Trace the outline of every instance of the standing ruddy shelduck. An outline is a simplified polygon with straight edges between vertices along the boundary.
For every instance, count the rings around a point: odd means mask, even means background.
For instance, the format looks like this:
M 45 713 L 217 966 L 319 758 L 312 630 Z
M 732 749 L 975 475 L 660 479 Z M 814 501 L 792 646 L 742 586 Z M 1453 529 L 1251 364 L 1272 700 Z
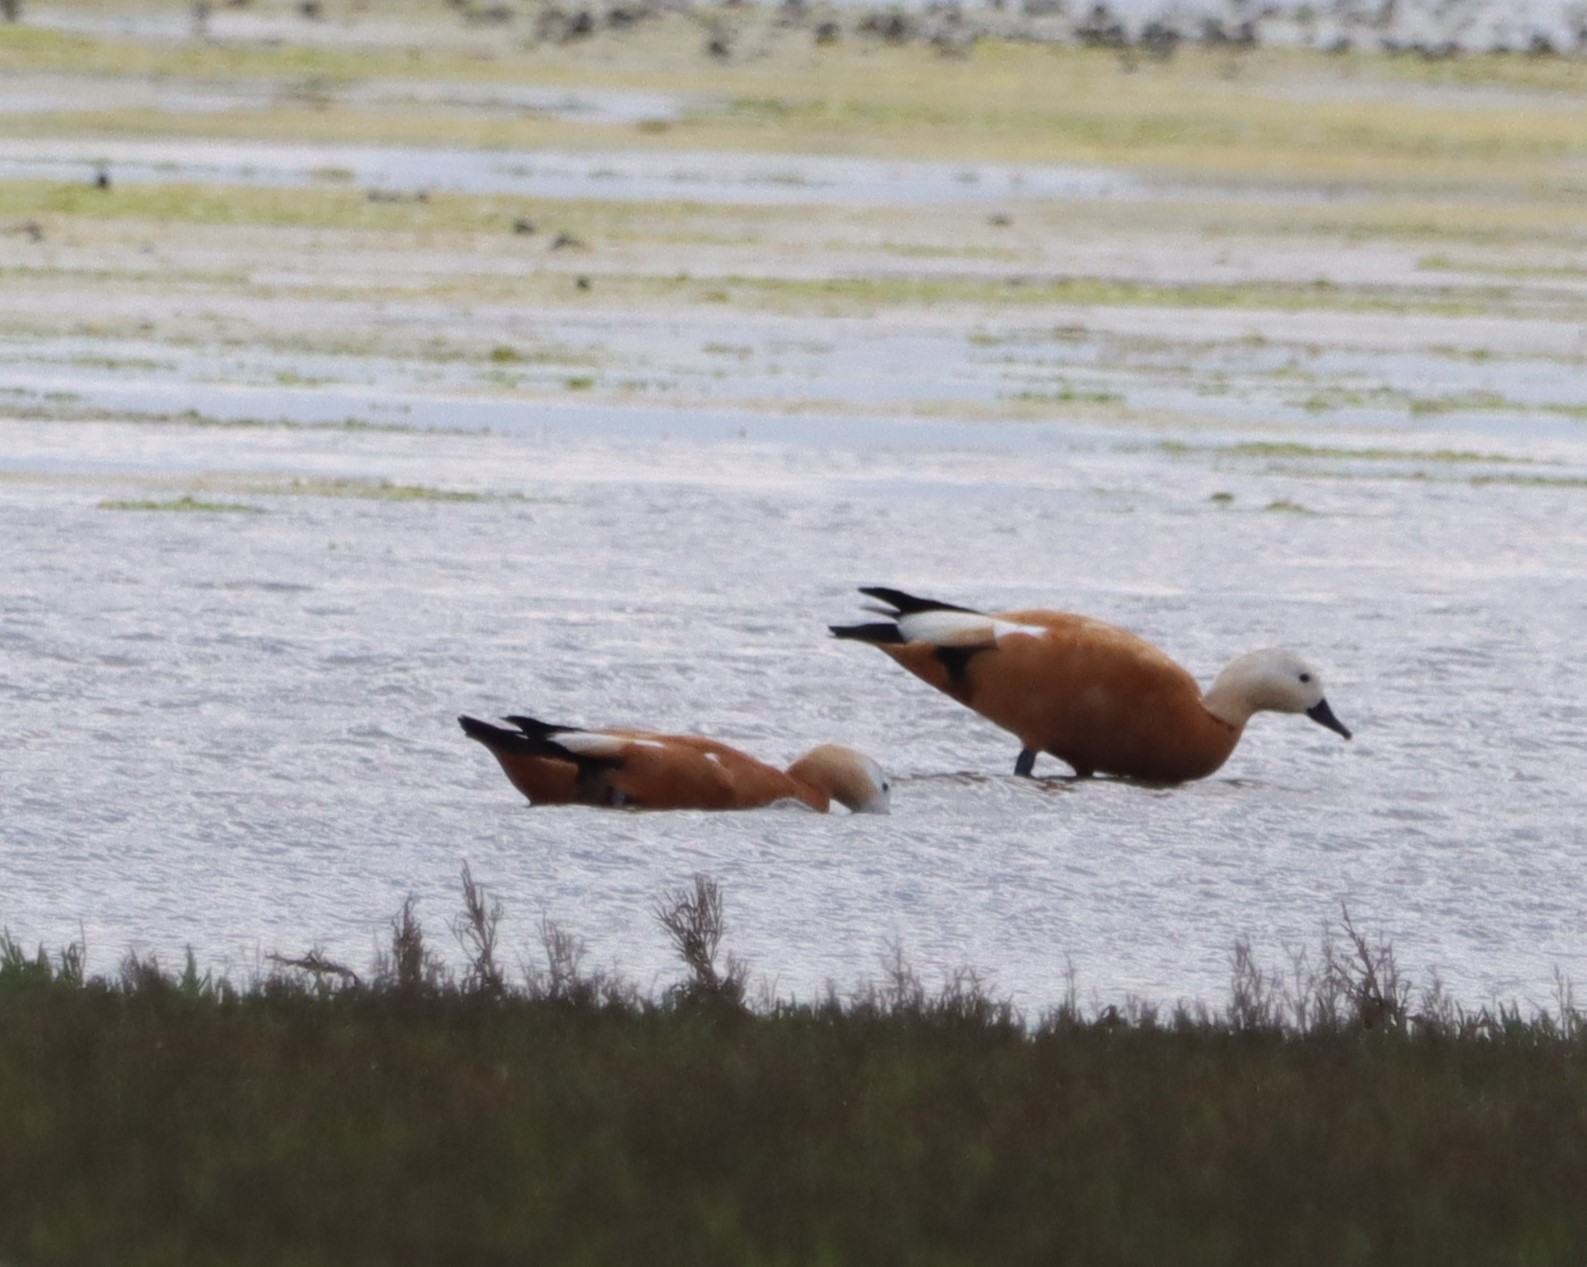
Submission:
M 505 717 L 516 729 L 506 729 L 464 715 L 458 719 L 465 733 L 491 750 L 514 786 L 534 804 L 580 804 L 647 809 L 735 810 L 756 808 L 791 800 L 825 813 L 834 799 L 854 812 L 888 813 L 891 786 L 875 761 L 852 749 L 832 744 L 818 746 L 781 771 L 729 746 L 705 738 L 622 729 L 589 730 L 548 724 L 523 715 Z
M 1318 674 L 1295 655 L 1281 650 L 1254 651 L 1230 662 L 1204 696 L 1193 677 L 1159 649 L 1127 631 L 1081 615 L 1039 610 L 988 614 L 875 586 L 860 591 L 885 603 L 886 622 L 831 627 L 836 637 L 872 643 L 924 681 L 1017 736 L 1022 746 L 1014 772 L 1030 776 L 1038 752 L 1046 752 L 1068 763 L 1082 777 L 1105 773 L 1158 782 L 1179 782 L 1209 776 L 1226 761 L 1252 714 L 1265 710 L 1300 713 L 1350 739 L 1350 732 L 1329 709 Z

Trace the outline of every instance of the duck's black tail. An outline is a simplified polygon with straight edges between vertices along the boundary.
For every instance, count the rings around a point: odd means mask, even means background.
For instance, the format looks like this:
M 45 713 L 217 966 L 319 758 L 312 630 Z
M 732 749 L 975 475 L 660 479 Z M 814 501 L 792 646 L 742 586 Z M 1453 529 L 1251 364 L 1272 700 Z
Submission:
M 829 625 L 830 632 L 837 638 L 861 641 L 876 645 L 904 643 L 906 640 L 896 624 L 878 622 L 848 626 Z
M 894 609 L 894 615 L 907 615 L 931 611 L 975 612 L 969 608 L 936 600 L 915 596 L 899 590 L 885 587 L 861 587 L 860 592 L 877 599 Z
M 945 611 L 974 613 L 974 609 L 909 594 L 903 591 L 886 587 L 861 587 L 860 592 L 879 601 L 889 609 L 881 613 L 893 617 L 893 621 L 829 627 L 835 637 L 880 645 L 902 644 L 908 641 L 894 622 L 898 617 L 933 611 Z
M 518 726 L 517 730 L 506 729 L 465 715 L 458 718 L 458 722 L 466 735 L 494 751 L 536 756 L 556 757 L 566 760 L 579 760 L 576 756 L 554 740 L 553 734 L 570 728 L 551 726 L 532 718 L 512 716 L 504 719 Z

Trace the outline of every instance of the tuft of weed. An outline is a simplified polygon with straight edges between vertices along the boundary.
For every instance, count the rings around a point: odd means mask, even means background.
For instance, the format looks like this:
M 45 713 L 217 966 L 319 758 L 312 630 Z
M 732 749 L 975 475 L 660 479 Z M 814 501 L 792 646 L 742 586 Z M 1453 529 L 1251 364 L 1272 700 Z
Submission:
M 99 504 L 99 509 L 125 511 L 150 511 L 212 513 L 262 513 L 262 508 L 244 503 L 209 501 L 185 495 L 179 498 L 168 500 L 146 499 L 104 499 Z
M 743 1007 L 748 966 L 736 956 L 728 954 L 725 970 L 719 970 L 716 964 L 718 948 L 725 929 L 721 887 L 712 877 L 697 873 L 693 878 L 692 887 L 672 891 L 654 907 L 654 916 L 668 934 L 689 972 L 689 978 L 673 988 L 673 995 L 680 1001 L 719 1005 L 735 1010 Z
M 497 930 L 502 914 L 500 901 L 488 901 L 483 887 L 474 880 L 469 865 L 465 862 L 462 867 L 461 881 L 463 902 L 463 912 L 453 920 L 453 933 L 469 958 L 461 986 L 466 991 L 499 997 L 506 989 L 505 979 L 496 959 Z

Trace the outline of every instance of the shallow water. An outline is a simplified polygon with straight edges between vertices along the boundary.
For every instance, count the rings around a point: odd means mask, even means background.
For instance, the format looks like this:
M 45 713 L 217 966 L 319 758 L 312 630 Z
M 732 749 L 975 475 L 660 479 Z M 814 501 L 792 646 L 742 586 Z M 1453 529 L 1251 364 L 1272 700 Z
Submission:
M 0 179 L 87 180 L 103 165 L 120 181 L 296 186 L 334 178 L 381 190 L 632 201 L 665 199 L 768 206 L 965 204 L 1000 197 L 1118 198 L 1143 196 L 1146 185 L 1127 174 L 1100 167 L 855 159 L 822 156 L 553 150 L 522 152 L 441 147 L 318 145 L 230 142 L 0 138 Z
M 1336 475 L 1346 452 L 1371 455 L 1367 470 L 1405 474 L 1425 467 L 1424 454 L 1458 453 L 1461 476 L 1525 471 L 1555 479 L 1587 477 L 1587 420 L 1582 415 L 1583 359 L 1566 346 L 1471 360 L 1425 333 L 1422 346 L 1399 345 L 1390 335 L 1427 322 L 1400 317 L 1378 323 L 1379 347 L 1317 343 L 1319 322 L 1286 333 L 1278 316 L 1246 314 L 1274 337 L 1210 339 L 1201 313 L 1180 309 L 1143 341 L 1137 331 L 1111 331 L 1096 310 L 1082 327 L 935 319 L 907 321 L 759 315 L 604 311 L 539 315 L 503 309 L 474 311 L 471 319 L 508 343 L 535 351 L 534 361 L 430 360 L 251 347 L 173 347 L 142 340 L 75 337 L 31 340 L 0 349 L 5 398 L 69 416 L 76 410 L 174 416 L 190 409 L 212 420 L 328 425 L 349 421 L 427 429 L 707 440 L 743 439 L 808 446 L 1028 449 L 1098 442 L 1217 447 L 1259 443 L 1316 450 Z M 458 314 L 422 305 L 405 316 L 383 309 L 381 319 L 430 330 Z M 303 316 L 305 305 L 278 303 L 282 325 Z M 565 389 L 570 380 L 587 383 L 588 399 Z M 1065 416 L 1064 428 L 1034 425 L 1056 414 Z M 1163 314 L 1135 310 L 1137 327 Z M 1514 321 L 1522 339 L 1539 323 Z M 1496 344 L 1507 332 L 1488 322 Z
M 1285 946 L 1314 946 L 1342 902 L 1424 982 L 1435 969 L 1462 997 L 1548 1000 L 1553 967 L 1583 978 L 1581 849 L 1587 841 L 1587 691 L 1576 638 L 1587 614 L 1587 519 L 1580 490 L 1292 475 L 1168 456 L 1047 423 L 1019 450 L 898 432 L 890 445 L 847 443 L 836 428 L 798 445 L 709 436 L 605 438 L 551 425 L 490 434 L 361 433 L 44 422 L 8 424 L 0 523 L 9 582 L 0 598 L 0 689 L 12 739 L 0 807 L 6 837 L 4 922 L 23 937 L 58 944 L 83 932 L 101 968 L 131 945 L 172 957 L 190 942 L 207 961 L 245 974 L 264 952 L 320 946 L 363 967 L 408 891 L 443 949 L 462 861 L 506 903 L 508 944 L 530 958 L 542 911 L 587 939 L 592 959 L 652 985 L 677 973 L 650 910 L 659 893 L 704 870 L 725 882 L 732 948 L 780 991 L 805 996 L 874 976 L 892 938 L 930 980 L 967 963 L 1032 1007 L 1061 997 L 1070 956 L 1084 997 L 1223 998 L 1231 944 L 1244 934 L 1274 963 Z M 1034 783 L 1011 777 L 1015 744 L 865 648 L 826 639 L 824 624 L 854 617 L 857 585 L 880 581 L 982 605 L 1060 604 L 1118 621 L 1159 642 L 1206 680 L 1232 653 L 1277 642 L 1300 649 L 1325 671 L 1334 708 L 1358 733 L 1350 745 L 1302 719 L 1261 717 L 1217 777 L 1173 791 L 1066 779 L 1045 759 Z M 844 739 L 875 753 L 898 778 L 892 817 L 604 813 L 527 807 L 453 717 L 515 710 L 564 721 L 700 730 L 781 762 L 817 740 Z M 373 478 L 491 494 L 473 504 L 271 494 L 265 476 Z M 103 496 L 160 496 L 172 471 L 235 472 L 205 497 L 264 507 L 265 514 L 112 512 Z M 1277 500 L 1310 513 L 1265 512 Z
M 0 349 L 0 702 L 8 744 L 0 785 L 0 922 L 31 944 L 86 938 L 97 971 L 132 947 L 244 974 L 312 944 L 363 969 L 410 891 L 444 953 L 463 861 L 505 903 L 508 957 L 532 958 L 541 913 L 587 940 L 590 960 L 653 986 L 678 976 L 652 906 L 700 870 L 725 882 L 731 949 L 777 992 L 807 997 L 874 977 L 895 942 L 931 983 L 967 964 L 1033 1009 L 1063 997 L 1072 960 L 1083 1000 L 1224 998 L 1236 938 L 1277 966 L 1348 909 L 1424 985 L 1436 972 L 1461 999 L 1549 1003 L 1554 968 L 1586 980 L 1587 680 L 1578 639 L 1587 619 L 1587 343 L 1559 279 L 1514 278 L 1496 310 L 1427 316 L 1414 297 L 1460 276 L 1421 269 L 1415 245 L 1199 240 L 1176 225 L 1070 242 L 1038 228 L 1010 255 L 893 255 L 835 230 L 837 210 L 801 245 L 598 244 L 575 265 L 493 242 L 471 259 L 457 243 L 114 231 L 7 235 Z M 1118 622 L 1155 640 L 1206 682 L 1237 652 L 1284 643 L 1316 662 L 1353 743 L 1300 719 L 1262 716 L 1218 776 L 1177 790 L 1067 779 L 1045 758 L 1035 781 L 1012 778 L 1015 742 L 825 626 L 860 612 L 855 586 L 878 582 L 984 607 L 1059 605 Z M 103 159 L 126 181 L 351 179 L 372 186 L 847 206 L 1007 209 L 1003 199 L 1160 197 L 1115 173 L 974 165 L 184 144 L 2 141 L 0 175 L 81 177 Z M 528 808 L 454 718 L 517 711 L 565 722 L 698 730 L 780 762 L 825 739 L 868 749 L 897 777 L 893 816 L 640 814 Z M 606 308 L 601 269 L 638 275 L 890 277 L 901 271 L 1399 286 L 1404 311 L 986 304 L 794 315 L 705 303 Z M 596 277 L 588 303 L 473 303 L 470 277 L 578 268 Z M 255 513 L 111 509 L 190 496 Z M 403 282 L 455 278 L 442 299 Z
M 175 114 L 266 110 L 308 95 L 320 102 L 334 101 L 363 108 L 400 106 L 422 107 L 428 112 L 460 112 L 484 117 L 541 114 L 562 120 L 618 124 L 677 120 L 685 109 L 708 103 L 708 99 L 629 90 L 544 87 L 520 84 L 480 85 L 417 80 L 396 82 L 374 80 L 348 84 L 284 85 L 274 80 L 180 80 L 143 76 L 90 76 L 57 74 L 10 75 L 0 86 L 0 114 L 23 114 L 65 111 L 146 109 Z

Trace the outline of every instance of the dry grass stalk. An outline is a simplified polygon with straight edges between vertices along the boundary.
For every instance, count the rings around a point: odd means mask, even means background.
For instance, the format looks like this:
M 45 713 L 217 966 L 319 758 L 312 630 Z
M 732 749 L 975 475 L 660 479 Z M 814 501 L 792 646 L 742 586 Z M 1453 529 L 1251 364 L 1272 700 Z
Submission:
M 1347 907 L 1341 904 L 1343 930 L 1349 944 L 1348 951 L 1340 953 L 1330 937 L 1324 945 L 1324 976 L 1329 986 L 1336 989 L 1353 1010 L 1355 1018 L 1363 1028 L 1402 1031 L 1405 1026 L 1410 985 L 1401 980 L 1391 943 L 1386 943 L 1373 947 L 1354 925 Z
M 291 957 L 273 951 L 266 956 L 268 961 L 283 967 L 307 973 L 318 982 L 323 982 L 332 977 L 337 978 L 341 986 L 355 988 L 362 984 L 359 975 L 351 968 L 326 956 L 319 947 L 314 947 L 301 956 Z
M 729 1004 L 737 1008 L 743 1005 L 748 966 L 735 956 L 729 954 L 725 972 L 718 971 L 715 958 L 725 929 L 721 889 L 714 879 L 698 872 L 693 878 L 693 888 L 674 890 L 655 906 L 654 915 L 669 935 L 690 973 L 690 980 L 677 987 L 681 997 Z
M 466 861 L 462 867 L 461 881 L 464 910 L 453 920 L 452 931 L 470 960 L 462 978 L 465 991 L 499 996 L 504 992 L 506 984 L 504 975 L 496 959 L 497 930 L 502 916 L 502 907 L 499 901 L 488 902 L 485 889 L 473 879 L 469 865 Z
M 417 896 L 410 894 L 391 923 L 391 948 L 377 954 L 374 975 L 376 984 L 405 996 L 416 996 L 433 990 L 443 983 L 447 976 L 444 966 L 426 947 L 422 927 L 416 915 Z

